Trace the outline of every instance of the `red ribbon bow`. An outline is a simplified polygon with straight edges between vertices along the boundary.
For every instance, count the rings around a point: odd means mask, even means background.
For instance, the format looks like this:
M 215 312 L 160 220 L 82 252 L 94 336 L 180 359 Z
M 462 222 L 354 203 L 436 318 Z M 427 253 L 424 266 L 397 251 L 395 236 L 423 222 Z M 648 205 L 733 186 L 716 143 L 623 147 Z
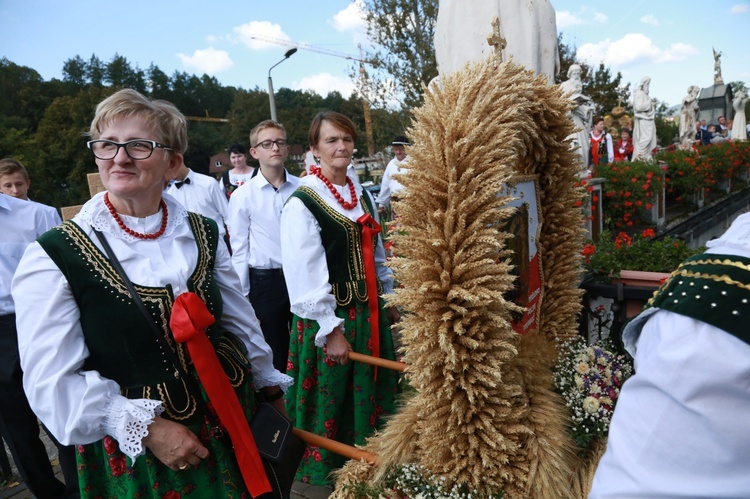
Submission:
M 201 299 L 195 293 L 187 292 L 177 297 L 172 310 L 170 326 L 176 341 L 185 344 L 207 394 L 225 428 L 229 434 L 244 481 L 253 498 L 272 491 L 246 417 L 237 396 L 226 375 L 219 361 L 214 348 L 204 330 L 216 321 Z
M 362 227 L 362 237 L 363 259 L 370 314 L 370 326 L 372 350 L 373 357 L 380 357 L 379 326 L 379 300 L 377 288 L 377 275 L 375 267 L 374 252 L 375 241 L 372 239 L 381 233 L 381 227 L 370 214 L 366 213 L 357 219 L 357 223 Z M 377 367 L 374 374 L 377 378 Z

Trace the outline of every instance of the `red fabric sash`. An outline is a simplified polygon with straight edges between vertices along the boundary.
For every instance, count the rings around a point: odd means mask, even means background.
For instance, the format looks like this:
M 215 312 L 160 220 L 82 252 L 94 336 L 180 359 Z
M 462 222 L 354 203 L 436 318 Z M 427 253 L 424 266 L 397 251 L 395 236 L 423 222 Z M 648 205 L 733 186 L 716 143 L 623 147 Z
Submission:
M 170 324 L 175 340 L 186 345 L 193 363 L 209 398 L 231 439 L 236 457 L 245 483 L 253 498 L 272 491 L 246 417 L 235 392 L 228 379 L 205 332 L 206 328 L 216 321 L 204 303 L 195 293 L 187 292 L 177 297 L 171 315 Z
M 374 252 L 374 243 L 373 238 L 381 232 L 381 227 L 370 214 L 366 213 L 357 219 L 357 223 L 362 226 L 362 237 L 363 259 L 370 314 L 370 325 L 372 352 L 373 357 L 380 357 L 379 326 L 379 298 L 377 288 L 377 275 L 375 267 Z M 377 367 L 374 375 L 377 377 Z
M 600 142 L 605 139 L 603 134 L 598 140 L 592 134 L 591 139 L 591 145 L 592 163 L 597 166 L 599 165 L 600 157 L 599 150 Z

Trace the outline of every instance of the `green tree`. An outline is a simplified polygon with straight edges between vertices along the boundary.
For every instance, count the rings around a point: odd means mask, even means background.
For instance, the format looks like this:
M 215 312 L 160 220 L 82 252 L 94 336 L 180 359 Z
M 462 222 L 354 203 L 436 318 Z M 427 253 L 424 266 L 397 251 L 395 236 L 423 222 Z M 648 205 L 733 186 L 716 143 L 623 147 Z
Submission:
M 656 107 L 656 115 L 654 120 L 656 129 L 657 141 L 658 145 L 662 147 L 666 147 L 678 141 L 679 141 L 678 132 L 679 134 L 679 119 L 666 115 L 669 108 L 668 104 L 657 99 L 653 99 Z
M 63 75 L 63 81 L 71 83 L 83 87 L 87 82 L 87 64 L 78 54 L 73 58 L 69 59 L 64 62 L 62 71 Z
M 104 80 L 111 86 L 119 88 L 132 88 L 144 94 L 146 87 L 144 73 L 137 66 L 133 68 L 125 57 L 115 54 L 108 64 L 104 67 Z
M 93 53 L 86 67 L 86 75 L 88 80 L 91 85 L 98 86 L 103 86 L 105 75 L 106 68 L 102 61 Z
M 422 86 L 427 84 L 438 75 L 433 43 L 434 30 L 438 9 L 438 0 L 364 0 L 364 6 L 368 37 L 378 46 L 373 53 L 369 53 L 366 58 L 374 62 L 375 72 L 371 77 L 371 88 L 382 88 L 383 82 L 389 77 L 394 80 L 397 88 L 403 95 L 402 104 L 408 108 L 419 106 L 422 101 Z

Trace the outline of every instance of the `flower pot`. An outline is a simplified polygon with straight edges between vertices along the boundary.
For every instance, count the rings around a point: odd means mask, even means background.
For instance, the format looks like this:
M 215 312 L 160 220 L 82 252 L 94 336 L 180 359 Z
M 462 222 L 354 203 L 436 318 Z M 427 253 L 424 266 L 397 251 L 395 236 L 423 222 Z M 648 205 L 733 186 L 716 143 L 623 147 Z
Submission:
M 644 288 L 651 288 L 654 292 L 660 287 L 662 282 L 668 278 L 672 274 L 668 273 L 643 271 L 621 270 L 619 279 L 614 277 L 611 280 L 612 284 L 617 284 L 621 283 L 625 286 Z M 633 317 L 640 313 L 646 303 L 646 300 L 625 299 L 625 311 L 627 319 Z

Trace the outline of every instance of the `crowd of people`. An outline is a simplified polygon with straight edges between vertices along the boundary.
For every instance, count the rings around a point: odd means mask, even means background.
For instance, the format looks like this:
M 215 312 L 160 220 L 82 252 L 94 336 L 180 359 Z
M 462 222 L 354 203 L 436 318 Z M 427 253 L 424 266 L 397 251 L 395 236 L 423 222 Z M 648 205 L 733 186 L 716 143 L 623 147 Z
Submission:
M 221 421 L 250 420 L 260 400 L 272 403 L 298 427 L 349 445 L 362 445 L 396 407 L 397 375 L 391 371 L 349 361 L 349 351 L 395 360 L 390 325 L 399 319 L 397 309 L 385 307 L 383 296 L 393 290 L 391 271 L 386 267 L 376 202 L 349 172 L 357 132 L 350 118 L 335 112 L 321 112 L 312 121 L 309 138 L 316 164 L 302 180 L 283 168 L 289 151 L 284 125 L 267 119 L 251 130 L 249 154 L 260 164 L 255 169 L 247 164 L 247 149 L 236 143 L 229 148 L 233 169 L 218 180 L 192 171 L 183 161 L 187 143 L 187 120 L 170 102 L 150 100 L 134 90 L 120 90 L 97 105 L 87 141 L 106 191 L 96 194 L 72 219 L 62 223 L 55 209 L 25 199 L 30 182 L 25 169 L 12 159 L 2 161 L 0 208 L 3 247 L 1 320 L 3 366 L 0 381 L 2 436 L 9 445 L 23 480 L 37 497 L 168 497 L 171 491 L 201 490 L 205 497 L 244 497 L 268 491 L 269 483 L 262 471 L 249 476 L 237 462 L 258 453 L 218 435 L 205 408 Z M 331 471 L 341 466 L 345 458 L 312 446 L 304 454 L 296 479 L 315 485 L 331 486 Z M 196 368 L 195 355 L 217 357 L 239 403 L 232 411 L 211 400 L 212 379 Z M 208 351 L 197 353 L 183 344 L 184 317 L 210 317 Z M 59 444 L 66 485 L 55 478 L 39 434 L 37 418 Z M 399 138 L 401 154 L 407 139 Z
M 284 166 L 289 151 L 284 125 L 267 119 L 249 131 L 250 153 L 260 166 L 248 166 L 246 148 L 235 144 L 229 150 L 234 169 L 218 181 L 194 172 L 184 164 L 188 121 L 172 103 L 150 100 L 133 90 L 122 90 L 98 103 L 87 142 L 106 190 L 93 196 L 71 220 L 63 222 L 52 208 L 27 200 L 30 178 L 17 160 L 0 160 L 0 243 L 3 249 L 0 270 L 0 428 L 23 479 L 37 497 L 175 497 L 198 490 L 202 497 L 255 497 L 271 490 L 260 463 L 256 448 L 241 437 L 261 400 L 272 404 L 297 427 L 349 445 L 363 445 L 396 408 L 398 376 L 390 370 L 350 361 L 350 352 L 395 360 L 391 325 L 399 321 L 399 311 L 382 298 L 393 290 L 393 279 L 382 242 L 379 212 L 403 194 L 398 175 L 408 171 L 407 137 L 397 136 L 378 202 L 358 182 L 351 169 L 357 131 L 350 118 L 328 110 L 312 118 L 308 139 L 315 162 L 302 179 L 290 174 Z M 747 487 L 747 424 L 733 427 L 716 407 L 731 402 L 743 413 L 748 406 L 747 390 L 728 396 L 719 385 L 729 379 L 735 387 L 747 380 L 747 333 L 730 314 L 704 314 L 700 305 L 684 310 L 665 302 L 647 312 L 625 334 L 636 357 L 636 375 L 625 386 L 612 428 L 611 444 L 596 475 L 592 497 L 650 496 L 674 481 L 682 491 L 698 490 L 685 476 L 702 476 L 700 451 L 721 453 L 714 436 L 737 465 L 710 468 L 731 492 Z M 621 130 L 616 145 L 598 116 L 590 136 L 589 163 L 631 160 L 638 146 L 629 129 Z M 345 458 L 320 447 L 307 447 L 295 478 L 313 485 L 330 486 Z M 745 215 L 712 247 L 737 283 L 747 279 L 729 260 L 747 267 L 749 219 Z M 38 418 L 57 444 L 66 484 L 55 478 L 39 436 Z M 676 399 L 664 368 L 680 374 L 683 386 L 697 386 L 703 401 L 696 413 L 693 392 Z M 667 460 L 688 434 L 701 436 L 700 446 L 684 460 Z M 211 400 L 218 384 L 228 386 L 233 405 Z M 717 369 L 714 384 L 689 375 L 696 369 Z M 201 358 L 217 358 L 224 373 L 206 373 Z M 732 315 L 742 315 L 747 302 L 742 291 Z M 186 346 L 195 334 L 205 334 L 209 342 Z M 664 407 L 664 419 L 649 418 L 655 406 Z M 723 423 L 695 433 L 702 420 Z M 653 434 L 666 435 L 661 444 L 652 447 Z M 722 344 L 723 351 L 711 353 L 711 344 Z M 724 360 L 737 357 L 730 371 Z M 717 491 L 714 480 L 704 491 Z

